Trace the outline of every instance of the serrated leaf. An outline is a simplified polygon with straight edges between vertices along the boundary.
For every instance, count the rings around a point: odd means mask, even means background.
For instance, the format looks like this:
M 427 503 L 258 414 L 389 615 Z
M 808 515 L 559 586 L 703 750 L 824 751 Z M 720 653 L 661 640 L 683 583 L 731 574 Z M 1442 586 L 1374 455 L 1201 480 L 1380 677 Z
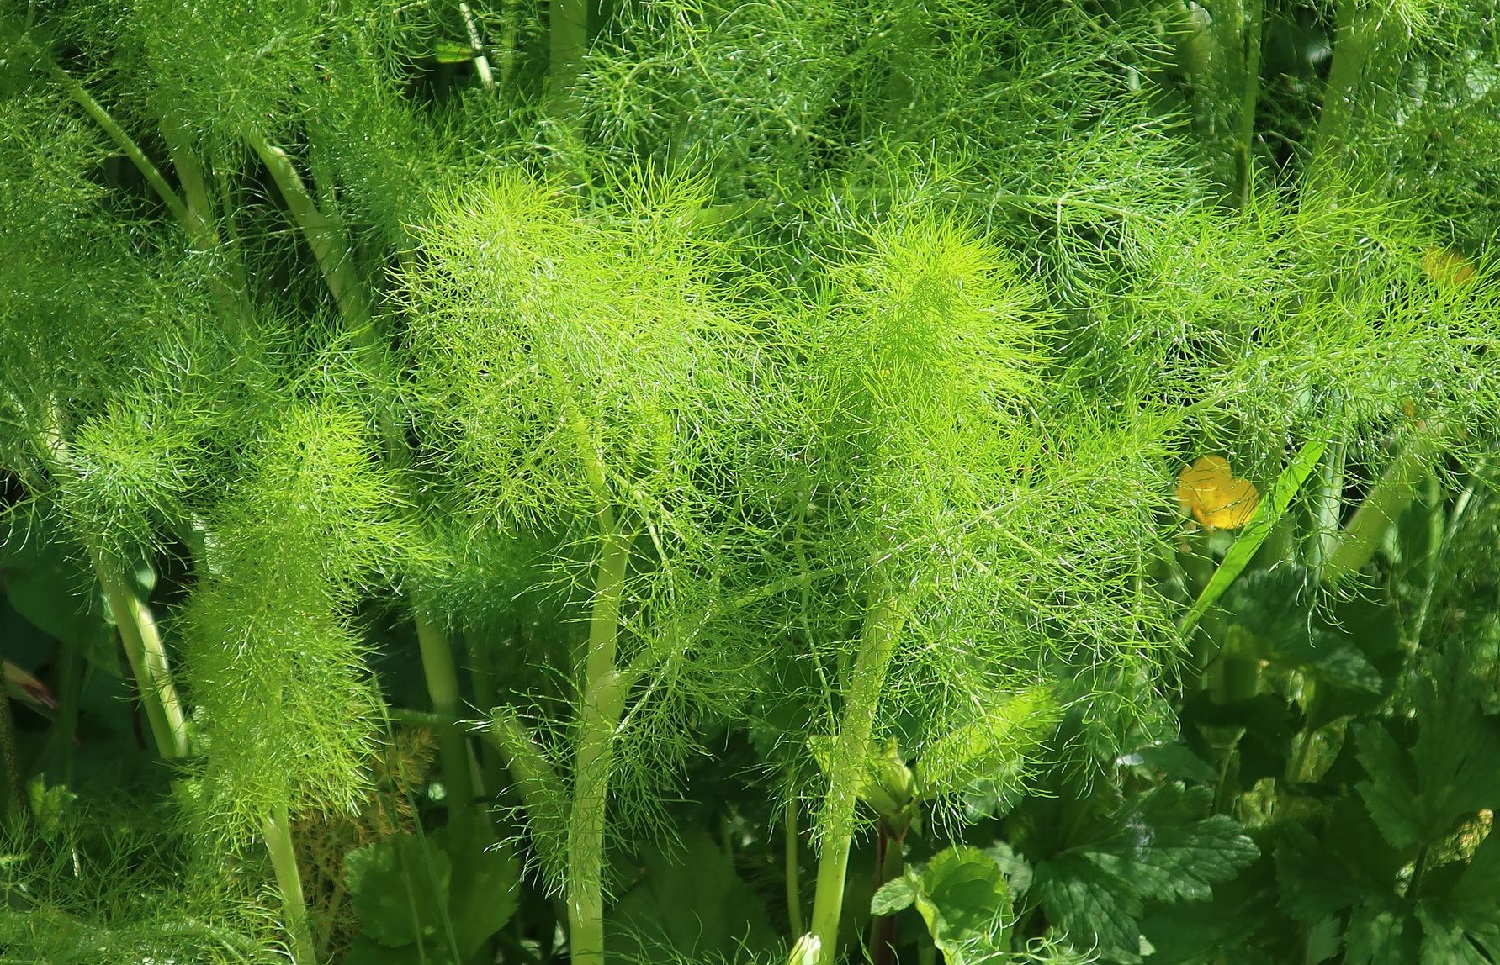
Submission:
M 1006 924 L 1011 914 L 1010 892 L 999 865 L 984 851 L 966 846 L 953 846 L 938 854 L 918 873 L 909 872 L 905 880 L 911 883 L 912 902 L 924 919 L 934 943 L 950 965 L 970 965 L 989 960 L 1008 951 Z
M 1230 962 L 1240 961 L 1237 953 L 1247 949 L 1246 940 L 1260 930 L 1274 913 L 1276 886 L 1263 863 L 1216 889 L 1212 900 L 1205 903 L 1177 903 L 1150 908 L 1141 922 L 1141 931 L 1155 950 L 1148 960 L 1152 965 L 1201 965 L 1223 959 Z
M 1051 920 L 1079 947 L 1096 946 L 1115 961 L 1137 961 L 1143 899 L 1203 901 L 1212 895 L 1211 884 L 1228 879 L 1255 860 L 1260 851 L 1233 820 L 1221 815 L 1200 818 L 1207 809 L 1207 791 L 1168 783 L 1130 802 L 1111 818 L 1112 832 L 1104 841 L 1078 847 L 1037 866 L 1033 890 Z
M 1500 806 L 1500 773 L 1491 763 L 1500 758 L 1500 722 L 1482 715 L 1471 684 L 1455 674 L 1440 695 L 1435 681 L 1425 679 L 1417 692 L 1418 737 L 1410 750 L 1402 749 L 1384 725 L 1370 723 L 1355 728 L 1359 761 L 1369 778 L 1356 786 L 1386 840 L 1399 849 L 1430 844 L 1448 833 L 1456 819 L 1481 809 Z
M 912 905 L 918 893 L 918 883 L 913 874 L 909 873 L 904 876 L 887 882 L 878 889 L 871 899 L 871 914 L 878 917 L 887 916 L 898 913 Z
M 1360 901 L 1379 885 L 1363 878 L 1322 845 L 1317 839 L 1300 825 L 1289 823 L 1281 829 L 1282 839 L 1275 848 L 1275 862 L 1279 889 L 1278 904 L 1290 917 L 1303 922 L 1316 922 L 1352 906 Z
M 1455 956 L 1471 954 L 1478 947 L 1491 957 L 1476 960 L 1488 963 L 1500 957 L 1500 870 L 1500 837 L 1491 832 L 1479 846 L 1448 893 L 1437 899 L 1425 899 L 1417 904 L 1417 913 L 1424 926 L 1424 956 L 1431 940 L 1432 947 L 1453 958 L 1425 958 L 1423 960 L 1465 962 L 1469 959 Z
M 494 840 L 486 824 L 476 821 L 470 841 L 457 843 L 449 838 L 449 828 L 445 827 L 433 833 L 432 840 L 452 856 L 454 870 L 449 893 L 449 911 L 461 958 L 467 959 L 508 922 L 516 910 L 519 896 L 520 865 L 509 847 Z M 460 861 L 457 850 L 461 846 L 468 851 Z
M 1345 965 L 1407 965 L 1416 960 L 1412 940 L 1413 930 L 1408 927 L 1412 922 L 1409 916 L 1390 909 L 1361 904 L 1351 915 L 1346 932 L 1346 944 Z
M 1359 783 L 1356 787 L 1382 834 L 1393 847 L 1406 848 L 1416 844 L 1421 838 L 1419 807 L 1407 756 L 1382 725 L 1376 723 L 1356 725 L 1354 729 L 1359 762 L 1371 779 Z
M 705 832 L 694 831 L 684 835 L 681 848 L 668 852 L 651 847 L 640 856 L 643 869 L 640 881 L 618 901 L 608 919 L 606 937 L 611 959 L 659 960 L 668 952 L 704 961 L 719 956 L 732 958 L 738 953 L 760 954 L 777 945 L 776 935 L 761 901 L 736 873 L 732 858 L 724 853 Z
M 1487 957 L 1471 940 L 1462 922 L 1425 902 L 1419 902 L 1415 914 L 1422 927 L 1421 962 L 1440 962 L 1446 965 L 1493 965 L 1493 960 Z
M 1055 927 L 1077 947 L 1097 947 L 1108 961 L 1137 963 L 1140 932 L 1138 922 L 1143 910 L 1142 902 L 1129 891 L 1129 883 L 1098 867 L 1080 855 L 1066 854 L 1037 866 L 1032 892 Z
M 983 850 L 1000 868 L 1013 895 L 1023 895 L 1030 889 L 1033 878 L 1032 866 L 1006 842 L 996 842 Z
M 345 859 L 345 880 L 364 934 L 373 941 L 392 947 L 403 947 L 423 939 L 425 944 L 439 938 L 444 923 L 452 863 L 442 850 L 410 835 L 394 834 L 350 852 Z M 445 942 L 436 942 L 434 947 L 441 947 Z

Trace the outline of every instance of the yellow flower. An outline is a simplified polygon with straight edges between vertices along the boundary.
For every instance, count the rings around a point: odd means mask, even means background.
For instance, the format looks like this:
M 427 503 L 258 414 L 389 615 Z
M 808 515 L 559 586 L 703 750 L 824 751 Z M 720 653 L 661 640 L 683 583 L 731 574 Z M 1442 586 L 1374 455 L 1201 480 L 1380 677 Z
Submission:
M 1475 275 L 1475 268 L 1470 261 L 1458 253 L 1443 248 L 1431 248 L 1424 253 L 1421 263 L 1423 271 L 1430 280 L 1441 287 L 1459 287 L 1471 281 Z
M 1179 503 L 1206 529 L 1237 529 L 1246 523 L 1259 503 L 1260 496 L 1255 486 L 1249 480 L 1233 477 L 1228 459 L 1218 456 L 1204 456 L 1184 468 L 1179 475 L 1176 495 Z

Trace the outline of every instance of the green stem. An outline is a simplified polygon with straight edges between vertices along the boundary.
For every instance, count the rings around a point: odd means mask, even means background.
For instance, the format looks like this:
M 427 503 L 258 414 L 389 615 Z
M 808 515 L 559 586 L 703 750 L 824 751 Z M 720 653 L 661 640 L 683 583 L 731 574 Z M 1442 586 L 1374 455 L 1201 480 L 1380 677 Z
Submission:
M 181 702 L 171 678 L 170 665 L 154 618 L 149 608 L 131 588 L 123 571 L 96 552 L 94 556 L 94 567 L 117 626 L 158 751 L 164 758 L 174 759 L 186 756 L 188 749 L 186 724 Z
M 68 74 L 44 51 L 38 50 L 39 57 L 47 70 L 61 85 L 68 94 L 100 127 L 131 161 L 171 212 L 174 218 L 186 228 L 191 220 L 187 206 L 133 139 L 93 97 L 81 83 Z
M 464 21 L 476 71 L 482 85 L 487 89 L 493 89 L 495 85 L 493 73 L 476 21 L 467 3 L 460 2 L 458 6 L 461 16 Z
M 183 226 L 193 247 L 201 252 L 215 252 L 220 248 L 221 238 L 211 214 L 216 207 L 210 193 L 204 167 L 193 150 L 188 125 L 182 118 L 163 118 L 160 127 L 173 168 L 177 175 L 186 203 L 186 215 Z M 248 285 L 243 264 L 237 260 L 231 260 L 222 272 L 215 272 L 211 278 L 215 295 L 228 312 L 244 316 L 249 314 Z
M 1450 515 L 1445 521 L 1442 514 L 1441 497 L 1435 494 L 1432 501 L 1434 519 L 1430 522 L 1433 534 L 1432 549 L 1426 562 L 1427 576 L 1423 595 L 1411 633 L 1412 646 L 1420 645 L 1437 587 L 1439 573 L 1452 538 L 1471 503 L 1476 490 L 1476 483 L 1485 469 L 1485 462 L 1481 461 L 1471 469 L 1471 480 L 1456 500 Z
M 881 695 L 905 619 L 899 598 L 882 582 L 864 622 L 861 643 L 849 681 L 839 732 L 829 768 L 829 788 L 820 822 L 821 850 L 814 901 L 812 930 L 821 942 L 820 963 L 832 963 L 835 958 L 859 789 L 869 768 L 870 742 Z
M 1312 530 L 1305 543 L 1306 562 L 1315 582 L 1319 582 L 1325 564 L 1337 547 L 1345 481 L 1346 444 L 1341 441 L 1328 447 L 1324 454 L 1310 494 L 1313 515 Z
M 469 674 L 474 705 L 479 708 L 493 708 L 499 704 L 497 684 L 493 666 L 493 650 L 488 641 L 481 641 L 466 633 Z M 491 743 L 482 741 L 479 746 L 479 759 L 476 784 L 494 788 L 502 786 L 505 782 L 503 777 L 504 765 L 501 754 Z
M 1244 29 L 1245 65 L 1242 81 L 1242 99 L 1239 109 L 1237 145 L 1237 176 L 1236 195 L 1241 208 L 1248 203 L 1253 177 L 1255 122 L 1260 93 L 1264 0 L 1246 0 Z
M 316 958 L 299 871 L 297 865 L 289 817 L 285 806 L 279 806 L 264 820 L 263 835 L 282 897 L 285 917 L 285 929 L 291 942 L 290 954 L 294 965 L 315 965 Z
M 446 719 L 458 718 L 462 707 L 460 687 L 449 640 L 425 605 L 414 605 L 414 612 L 419 650 L 429 697 L 435 714 Z M 470 841 L 475 817 L 473 802 L 475 795 L 474 776 L 471 770 L 466 735 L 459 729 L 445 728 L 438 731 L 439 751 L 446 789 L 448 819 L 453 841 Z
M 785 864 L 786 896 L 789 922 L 792 935 L 797 936 L 804 934 L 804 924 L 800 894 L 800 841 L 798 827 L 798 801 L 794 795 L 789 794 L 784 811 L 783 826 L 785 837 Z
M 1217 180 L 1231 196 L 1238 194 L 1239 140 L 1242 130 L 1236 118 L 1245 97 L 1245 50 L 1246 14 L 1242 0 L 1225 0 L 1213 6 L 1212 13 L 1199 5 L 1186 5 L 1188 21 L 1179 46 L 1179 62 L 1191 81 L 1193 125 Z
M 1415 497 L 1420 483 L 1428 471 L 1446 433 L 1441 423 L 1433 422 L 1413 428 L 1411 436 L 1377 483 L 1367 495 L 1345 529 L 1342 541 L 1328 559 L 1323 574 L 1324 583 L 1335 583 L 1358 572 L 1370 559 L 1389 528 Z
M 571 958 L 572 965 L 603 965 L 603 883 L 605 830 L 615 731 L 624 711 L 624 693 L 616 663 L 619 622 L 625 580 L 629 559 L 629 538 L 621 532 L 605 534 L 598 566 L 584 669 L 582 701 L 579 711 L 579 736 L 575 759 L 573 799 L 568 822 L 568 865 L 567 884 Z
M 1372 79 L 1379 80 L 1382 73 L 1391 74 L 1398 67 L 1407 32 L 1403 24 L 1380 5 L 1360 0 L 1339 0 L 1337 7 L 1338 28 L 1331 67 L 1323 98 L 1310 169 L 1313 187 L 1323 187 L 1335 172 L 1347 171 L 1350 159 L 1348 141 L 1360 96 Z
M 248 138 L 253 149 L 267 168 L 300 231 L 311 249 L 337 305 L 354 332 L 363 331 L 369 323 L 370 313 L 363 284 L 356 270 L 346 228 L 336 215 L 319 207 L 285 150 L 269 142 L 260 132 L 251 132 Z
M 567 834 L 566 803 L 563 783 L 545 752 L 530 735 L 514 709 L 507 706 L 497 706 L 491 713 L 491 724 L 484 732 L 485 737 L 507 760 L 514 786 L 525 807 L 534 838 L 554 842 L 563 840 Z

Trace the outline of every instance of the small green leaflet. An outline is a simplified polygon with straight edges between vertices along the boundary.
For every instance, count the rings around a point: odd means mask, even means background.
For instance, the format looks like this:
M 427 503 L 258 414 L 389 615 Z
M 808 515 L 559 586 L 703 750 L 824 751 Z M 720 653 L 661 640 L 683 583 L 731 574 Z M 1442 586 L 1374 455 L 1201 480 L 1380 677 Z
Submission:
M 878 916 L 891 915 L 914 905 L 927 924 L 929 933 L 949 965 L 977 965 L 1007 953 L 1009 940 L 1005 923 L 1011 918 L 1011 894 L 999 864 L 986 851 L 966 846 L 953 846 L 940 853 L 920 871 L 910 868 L 904 876 L 888 882 L 872 897 L 871 912 Z

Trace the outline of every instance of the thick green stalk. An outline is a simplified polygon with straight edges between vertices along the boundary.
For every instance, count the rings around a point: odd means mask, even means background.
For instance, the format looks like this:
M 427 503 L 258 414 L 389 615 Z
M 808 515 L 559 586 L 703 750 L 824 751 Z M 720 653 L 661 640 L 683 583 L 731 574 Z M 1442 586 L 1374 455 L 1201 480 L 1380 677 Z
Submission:
M 418 643 L 429 697 L 436 715 L 448 719 L 457 719 L 462 708 L 460 686 L 449 640 L 426 607 L 419 605 L 414 608 Z M 466 735 L 458 729 L 444 728 L 438 732 L 439 750 L 447 795 L 448 820 L 453 840 L 457 842 L 470 841 L 475 815 L 473 800 L 475 796 L 474 777 L 471 769 Z
M 624 691 L 616 664 L 620 611 L 629 559 L 629 537 L 617 531 L 604 535 L 597 571 L 584 673 L 582 700 L 579 712 L 579 735 L 575 758 L 573 799 L 568 821 L 568 863 L 567 886 L 571 958 L 573 965 L 603 965 L 603 880 L 605 837 L 609 784 L 613 765 L 613 740 L 624 710 Z
M 185 210 L 182 225 L 192 247 L 201 253 L 216 253 L 220 247 L 221 239 L 212 215 L 215 206 L 210 194 L 204 168 L 192 148 L 189 129 L 181 118 L 163 118 L 160 127 L 173 168 L 177 174 L 185 202 Z M 210 285 L 216 299 L 228 316 L 248 316 L 251 310 L 244 266 L 238 259 L 230 261 L 210 276 Z
M 1444 427 L 1435 421 L 1414 428 L 1411 436 L 1367 495 L 1344 530 L 1343 540 L 1328 558 L 1323 575 L 1324 582 L 1332 584 L 1356 573 L 1368 562 L 1390 527 L 1415 497 L 1446 433 Z
M 129 586 L 127 578 L 120 568 L 106 560 L 102 554 L 94 553 L 94 566 L 117 626 L 158 751 L 165 758 L 172 759 L 184 757 L 188 752 L 187 730 L 182 705 L 171 677 L 169 661 L 153 616 L 149 608 Z
M 290 953 L 294 965 L 315 965 L 316 958 L 299 871 L 297 865 L 289 817 L 285 806 L 280 806 L 264 820 L 263 835 L 282 896 L 285 918 L 285 929 L 291 941 Z
M 852 841 L 859 790 L 869 768 L 870 744 L 876 715 L 886 679 L 905 619 L 899 598 L 882 584 L 864 622 L 860 648 L 847 686 L 839 731 L 829 768 L 829 788 L 820 822 L 821 847 L 811 928 L 821 943 L 820 964 L 827 965 L 835 960 L 848 860 Z
M 83 85 L 57 65 L 45 51 L 39 51 L 39 56 L 48 72 L 59 82 L 68 94 L 100 127 L 130 160 L 178 221 L 186 227 L 191 218 L 184 202 L 134 140 L 92 96 Z
M 122 567 L 97 546 L 90 546 L 90 559 L 112 613 L 158 751 L 166 759 L 184 758 L 188 750 L 187 729 L 181 701 L 171 677 L 170 664 L 153 615 L 148 605 L 134 592 Z M 68 466 L 70 457 L 68 445 L 61 432 L 62 417 L 55 400 L 51 400 L 45 418 L 47 427 L 36 435 L 37 448 L 47 454 L 55 472 Z
M 1190 79 L 1193 91 L 1192 110 L 1195 128 L 1216 179 L 1232 198 L 1237 198 L 1240 152 L 1241 120 L 1238 116 L 1243 107 L 1247 85 L 1245 49 L 1246 15 L 1243 0 L 1228 0 L 1213 6 L 1212 14 L 1197 5 L 1187 6 L 1187 23 L 1180 46 L 1179 61 Z
M 1342 0 L 1337 4 L 1338 26 L 1332 61 L 1320 113 L 1315 147 L 1319 158 L 1325 164 L 1332 163 L 1342 155 L 1351 124 L 1367 61 L 1375 44 L 1380 20 L 1378 9 L 1363 0 Z
M 788 908 L 788 918 L 792 934 L 799 936 L 804 933 L 804 924 L 801 904 L 799 871 L 800 865 L 798 821 L 798 802 L 795 796 L 789 795 L 784 811 L 786 900 Z
M 1264 0 L 1246 0 L 1244 34 L 1245 59 L 1238 122 L 1238 135 L 1236 139 L 1237 162 L 1235 194 L 1239 205 L 1243 207 L 1248 203 L 1253 179 L 1254 142 L 1256 113 L 1260 96 L 1264 9 Z
M 355 331 L 362 329 L 371 317 L 363 283 L 356 270 L 346 228 L 336 215 L 319 207 L 293 163 L 284 150 L 269 142 L 259 131 L 249 134 L 250 144 L 267 168 L 278 188 L 293 218 L 312 251 L 327 284 L 340 310 Z
M 1313 157 L 1309 166 L 1311 187 L 1326 188 L 1335 177 L 1345 177 L 1355 159 L 1349 140 L 1362 97 L 1368 101 L 1380 87 L 1390 85 L 1399 69 L 1409 40 L 1407 25 L 1387 7 L 1362 0 L 1339 0 L 1337 7 L 1338 29 L 1315 138 Z M 1381 172 L 1375 171 L 1369 174 L 1378 178 Z
M 1329 446 L 1324 455 L 1317 474 L 1312 480 L 1310 503 L 1312 507 L 1312 530 L 1304 544 L 1304 559 L 1316 582 L 1321 582 L 1323 566 L 1338 545 L 1340 520 L 1345 482 L 1346 443 L 1340 442 Z

